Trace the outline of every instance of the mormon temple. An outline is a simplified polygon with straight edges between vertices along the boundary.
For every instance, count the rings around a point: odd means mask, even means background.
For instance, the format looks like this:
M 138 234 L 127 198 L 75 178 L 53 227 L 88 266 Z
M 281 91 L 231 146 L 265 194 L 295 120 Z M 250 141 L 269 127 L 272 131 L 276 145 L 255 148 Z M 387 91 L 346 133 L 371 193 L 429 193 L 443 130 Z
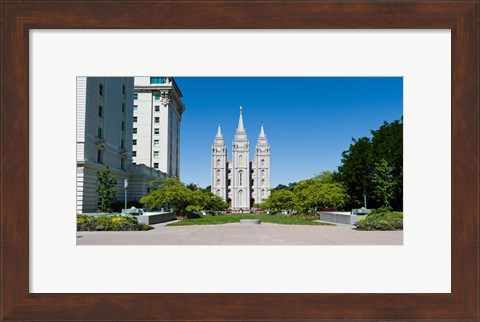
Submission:
M 243 122 L 242 113 L 242 108 L 240 105 L 240 113 L 238 125 L 232 146 L 232 162 L 227 159 L 227 151 L 219 123 L 217 133 L 212 148 L 212 178 L 211 191 L 216 195 L 222 197 L 225 201 L 229 203 L 229 208 L 233 211 L 250 211 L 256 204 L 260 203 L 270 195 L 270 147 L 267 140 L 262 123 L 254 155 L 253 161 L 250 161 L 250 150 L 246 132 Z

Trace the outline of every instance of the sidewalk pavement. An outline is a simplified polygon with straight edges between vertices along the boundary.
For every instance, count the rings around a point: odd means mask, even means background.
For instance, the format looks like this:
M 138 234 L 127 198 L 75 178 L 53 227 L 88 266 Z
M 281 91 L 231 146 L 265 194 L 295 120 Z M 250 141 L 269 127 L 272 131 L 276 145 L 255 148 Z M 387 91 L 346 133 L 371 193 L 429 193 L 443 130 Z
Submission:
M 403 245 L 403 231 L 357 231 L 350 225 L 324 226 L 302 225 L 284 225 L 265 223 L 258 225 L 242 225 L 238 223 L 215 225 L 165 226 L 169 223 L 151 225 L 155 228 L 149 231 L 131 232 L 77 232 L 77 245 Z

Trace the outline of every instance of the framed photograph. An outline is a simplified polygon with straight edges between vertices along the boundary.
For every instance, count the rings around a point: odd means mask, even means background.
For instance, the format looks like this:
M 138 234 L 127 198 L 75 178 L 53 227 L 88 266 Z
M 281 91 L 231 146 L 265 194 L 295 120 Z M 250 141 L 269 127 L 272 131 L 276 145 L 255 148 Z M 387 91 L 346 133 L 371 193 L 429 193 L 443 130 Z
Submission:
M 479 219 L 479 1 L 432 1 L 408 2 L 207 2 L 136 2 L 132 1 L 74 2 L 2 2 L 1 164 L 2 320 L 221 320 L 452 320 L 479 321 Z M 400 109 L 404 128 L 404 194 L 405 229 L 394 242 L 377 242 L 371 246 L 291 245 L 247 246 L 208 246 L 194 243 L 150 244 L 146 240 L 127 243 L 94 242 L 88 247 L 89 234 L 75 234 L 75 206 L 79 212 L 78 164 L 79 95 L 79 85 L 90 76 L 96 92 L 106 99 L 109 79 L 123 85 L 123 96 L 148 93 L 141 76 L 150 84 L 198 90 L 205 104 L 187 103 L 198 109 L 189 126 L 205 133 L 213 114 L 203 119 L 202 113 L 220 114 L 212 107 L 221 95 L 234 96 L 220 86 L 233 78 L 246 105 L 231 115 L 240 113 L 233 150 L 242 144 L 243 125 L 250 131 L 250 120 L 259 123 L 263 115 L 249 114 L 248 98 L 264 93 L 264 107 L 277 98 L 266 95 L 268 86 L 284 87 L 280 95 L 293 106 L 310 92 L 346 94 L 348 85 L 322 91 L 314 89 L 330 84 L 296 85 L 292 77 L 312 81 L 328 77 L 392 77 L 399 80 L 403 105 Z M 269 168 L 269 133 L 280 133 L 282 108 L 266 110 L 274 126 L 259 126 L 258 160 L 251 161 L 258 173 Z M 95 140 L 98 165 L 104 160 L 108 142 L 100 142 L 110 125 L 101 124 L 108 103 L 95 105 Z M 304 123 L 306 129 L 322 126 L 328 117 L 317 111 L 297 108 L 287 116 L 291 122 Z M 205 182 L 220 171 L 216 182 L 221 182 L 221 149 L 212 152 L 212 169 L 206 169 Z M 260 191 L 255 198 L 236 193 L 231 207 L 243 213 L 246 204 L 263 197 Z M 350 108 L 351 123 L 335 115 L 333 107 L 329 114 L 338 131 L 361 117 Z M 377 84 L 367 84 L 360 93 L 388 91 Z M 255 84 L 263 77 L 273 77 L 269 82 L 285 80 L 289 85 Z M 218 144 L 223 134 L 215 119 L 211 132 Z M 173 96 L 163 97 L 159 91 L 158 114 Z M 119 168 L 125 167 L 133 152 L 125 149 Z M 252 177 L 261 191 L 261 178 L 270 181 L 270 174 Z M 316 140 L 331 141 L 331 137 L 317 134 Z M 244 160 L 235 155 L 237 166 L 246 166 Z M 132 138 L 120 137 L 121 148 Z M 222 184 L 211 192 L 220 196 Z M 364 110 L 372 114 L 375 109 L 368 105 Z M 164 165 L 151 163 L 153 169 Z M 287 150 L 274 157 L 286 156 Z

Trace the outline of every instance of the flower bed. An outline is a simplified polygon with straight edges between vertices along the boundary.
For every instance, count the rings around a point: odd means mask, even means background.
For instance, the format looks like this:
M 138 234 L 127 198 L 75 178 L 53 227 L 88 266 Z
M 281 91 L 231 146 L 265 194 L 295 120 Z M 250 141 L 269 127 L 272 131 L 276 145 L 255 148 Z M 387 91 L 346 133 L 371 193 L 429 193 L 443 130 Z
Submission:
M 151 227 L 143 223 L 139 223 L 135 217 L 121 216 L 97 216 L 81 215 L 77 215 L 77 231 L 145 231 L 151 229 Z
M 360 219 L 355 225 L 357 230 L 394 230 L 403 230 L 403 212 L 393 212 L 383 209 L 378 209 L 380 210 L 375 210 L 365 217 Z

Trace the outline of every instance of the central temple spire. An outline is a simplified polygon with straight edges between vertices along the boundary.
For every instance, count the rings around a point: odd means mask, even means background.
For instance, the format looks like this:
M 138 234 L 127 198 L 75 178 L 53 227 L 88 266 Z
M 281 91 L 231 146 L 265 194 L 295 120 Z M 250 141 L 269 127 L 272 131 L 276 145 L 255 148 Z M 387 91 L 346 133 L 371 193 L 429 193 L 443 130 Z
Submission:
M 222 134 L 220 124 L 220 122 L 218 122 L 218 124 L 217 137 L 223 137 Z
M 238 125 L 237 129 L 237 133 L 240 132 L 244 132 L 244 127 L 243 123 L 242 110 L 243 109 L 241 105 L 240 107 L 240 113 Z
M 263 121 L 261 124 L 260 138 L 266 138 L 263 125 Z

